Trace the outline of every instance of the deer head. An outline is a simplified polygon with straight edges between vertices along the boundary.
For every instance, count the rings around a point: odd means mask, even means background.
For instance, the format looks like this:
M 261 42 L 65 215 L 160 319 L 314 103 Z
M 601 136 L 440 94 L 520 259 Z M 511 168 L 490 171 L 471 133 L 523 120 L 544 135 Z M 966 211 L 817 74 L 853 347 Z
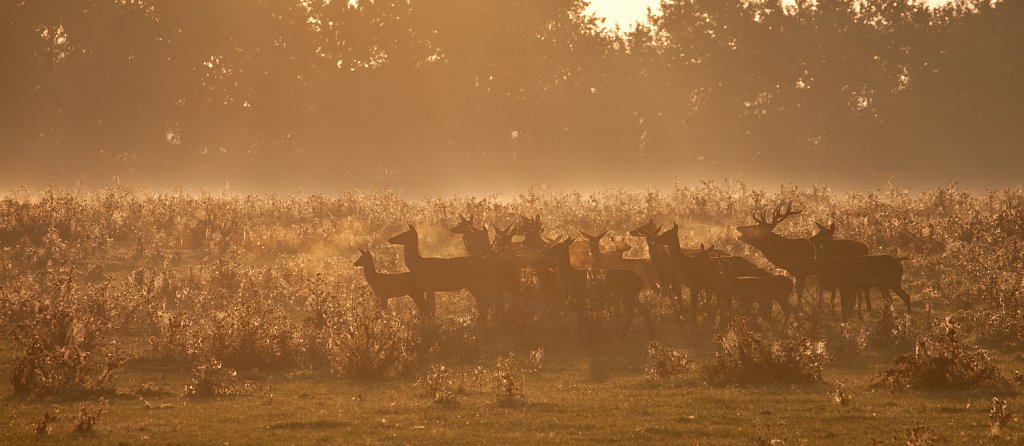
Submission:
M 495 225 L 492 225 L 495 233 L 495 237 L 492 246 L 495 251 L 501 251 L 507 248 L 511 245 L 514 236 L 519 233 L 517 228 L 511 223 L 507 228 L 503 230 Z
M 474 218 L 471 214 L 468 219 L 461 214 L 459 214 L 460 222 L 455 226 L 450 229 L 450 232 L 454 234 L 471 235 L 474 229 Z
M 569 246 L 576 241 L 576 237 L 567 237 L 562 241 L 557 243 L 541 252 L 542 254 L 553 259 L 563 258 L 568 261 L 569 255 Z
M 418 234 L 414 226 L 410 224 L 408 226 L 408 230 L 392 237 L 388 239 L 389 243 L 397 245 L 410 245 L 414 246 L 418 244 Z
M 613 238 L 613 242 L 614 250 L 619 253 L 624 253 L 630 251 L 633 247 L 627 243 L 622 237 L 617 237 Z
M 792 200 L 785 204 L 787 205 L 783 211 L 783 204 L 779 203 L 774 209 L 770 218 L 766 216 L 767 210 L 762 210 L 759 215 L 756 211 L 752 213 L 752 217 L 757 224 L 735 227 L 741 234 L 740 240 L 749 243 L 755 243 L 773 234 L 775 227 L 790 216 L 802 213 L 804 209 L 794 210 Z
M 640 226 L 628 232 L 630 235 L 640 237 L 645 237 L 649 235 L 657 235 L 660 231 L 661 227 L 657 225 L 653 219 L 649 217 L 647 222 Z
M 360 256 L 353 264 L 354 266 L 368 268 L 373 268 L 374 266 L 372 254 L 368 250 L 360 249 L 359 248 Z
M 607 235 L 608 231 L 603 232 L 597 235 L 591 235 L 584 232 L 580 230 L 580 234 L 587 240 L 589 244 L 595 244 L 599 245 L 601 240 Z
M 833 240 L 835 235 L 836 227 L 834 222 L 827 227 L 817 222 L 814 223 L 818 228 L 818 233 L 808 239 L 816 245 L 822 245 Z
M 657 244 L 662 245 L 670 246 L 678 244 L 678 230 L 679 228 L 677 223 L 673 222 L 673 227 L 658 235 L 652 240 Z

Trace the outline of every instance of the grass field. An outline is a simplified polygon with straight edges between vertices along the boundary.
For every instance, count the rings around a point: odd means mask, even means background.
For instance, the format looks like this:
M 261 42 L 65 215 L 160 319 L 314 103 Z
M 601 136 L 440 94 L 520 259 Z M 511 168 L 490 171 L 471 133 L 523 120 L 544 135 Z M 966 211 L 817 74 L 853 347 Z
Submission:
M 409 202 L 387 193 L 352 193 L 332 198 L 158 196 L 138 191 L 55 191 L 48 195 L 10 194 L 2 203 L 2 335 L 0 347 L 0 444 L 314 444 L 387 443 L 492 444 L 496 443 L 875 444 L 1020 444 L 1023 429 L 1013 415 L 1021 405 L 1015 371 L 1024 369 L 1019 351 L 1022 283 L 1019 263 L 1024 194 L 1011 190 L 973 196 L 951 187 L 914 196 L 898 190 L 840 197 L 825 191 L 783 188 L 777 195 L 730 184 L 669 192 L 524 195 L 511 200 L 452 198 Z M 905 282 L 915 302 L 911 321 L 891 339 L 910 339 L 900 348 L 863 342 L 853 353 L 841 350 L 845 332 L 880 340 L 881 303 L 876 294 L 876 311 L 843 327 L 829 311 L 810 312 L 785 327 L 758 322 L 754 331 L 768 339 L 821 341 L 832 359 L 824 364 L 821 380 L 767 383 L 722 382 L 712 363 L 723 347 L 713 323 L 677 320 L 668 304 L 649 292 L 643 296 L 658 318 L 655 340 L 687 356 L 694 364 L 676 377 L 654 377 L 646 371 L 650 338 L 639 323 L 625 333 L 603 326 L 581 332 L 565 309 L 548 303 L 518 322 L 485 329 L 464 318 L 472 313 L 471 299 L 462 293 L 441 297 L 439 337 L 428 341 L 413 327 L 412 306 L 404 301 L 385 314 L 348 305 L 369 293 L 353 261 L 355 247 L 371 247 L 384 270 L 402 270 L 401 255 L 383 242 L 406 222 L 416 222 L 428 235 L 423 250 L 437 256 L 461 255 L 461 240 L 446 233 L 456 213 L 471 213 L 488 222 L 510 222 L 521 214 L 541 213 L 551 234 L 607 229 L 622 235 L 648 214 L 661 222 L 682 221 L 681 239 L 686 246 L 704 242 L 768 265 L 758 253 L 735 240 L 731 227 L 749 220 L 749 211 L 784 198 L 797 199 L 808 214 L 782 232 L 806 237 L 814 219 L 839 221 L 844 236 L 865 241 L 873 250 L 913 257 Z M 1010 387 L 970 385 L 896 391 L 873 385 L 899 354 L 914 352 L 914 340 L 947 314 L 959 323 L 964 352 L 984 348 Z M 344 333 L 380 336 L 371 345 L 386 354 L 408 340 L 413 345 L 371 378 L 354 377 L 355 362 L 342 359 L 363 347 Z M 238 375 L 222 377 L 230 395 L 185 395 L 188 386 L 197 386 L 196 365 L 211 357 Z M 445 382 L 455 402 L 437 403 L 425 388 L 431 364 L 451 369 Z M 504 370 L 523 396 L 501 403 L 496 393 L 496 376 Z M 993 396 L 1006 401 L 1009 421 L 993 434 Z M 81 408 L 100 412 L 92 428 L 81 426 Z M 511 352 L 518 358 L 510 371 L 495 364 Z M 82 361 L 53 358 L 88 352 Z M 317 314 L 328 315 L 324 326 L 316 323 Z M 21 387 L 13 384 L 15 376 L 26 376 Z M 541 347 L 543 359 L 529 359 Z M 642 246 L 628 255 L 643 257 Z

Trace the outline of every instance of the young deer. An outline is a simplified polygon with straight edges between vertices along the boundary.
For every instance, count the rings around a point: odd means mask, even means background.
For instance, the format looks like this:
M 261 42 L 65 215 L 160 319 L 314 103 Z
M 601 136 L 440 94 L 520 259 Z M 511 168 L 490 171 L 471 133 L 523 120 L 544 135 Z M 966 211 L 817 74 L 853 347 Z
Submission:
M 413 275 L 417 286 L 425 292 L 429 301 L 434 302 L 435 292 L 449 292 L 467 289 L 474 298 L 476 302 L 481 322 L 485 322 L 493 305 L 490 294 L 491 278 L 491 265 L 485 257 L 473 256 L 446 258 L 436 258 L 422 257 L 419 250 L 418 233 L 413 225 L 409 225 L 408 230 L 388 239 L 389 243 L 403 246 L 406 265 Z
M 550 257 L 555 265 L 555 269 L 569 299 L 575 302 L 579 324 L 583 327 L 587 308 L 593 294 L 606 296 L 613 302 L 619 303 L 626 313 L 626 327 L 631 326 L 635 311 L 639 312 L 644 319 L 649 333 L 653 335 L 653 322 L 650 310 L 638 299 L 643 286 L 642 278 L 633 270 L 622 268 L 600 269 L 579 269 L 571 266 L 569 256 L 569 247 L 575 242 L 575 238 L 566 238 L 565 240 L 545 250 L 544 255 Z M 596 276 L 604 279 L 594 280 Z
M 783 327 L 787 324 L 792 308 L 789 302 L 789 297 L 793 291 L 793 281 L 788 277 L 779 275 L 757 276 L 751 276 L 738 272 L 737 264 L 741 264 L 740 258 L 718 258 L 717 261 L 720 272 L 734 299 L 741 309 L 744 315 L 750 314 L 751 305 L 757 303 L 766 322 L 770 319 L 774 302 L 778 303 L 784 316 Z
M 815 246 L 816 250 L 820 250 L 824 244 L 831 242 L 835 255 L 867 255 L 869 250 L 867 245 L 858 241 L 842 239 L 835 239 L 836 226 L 834 222 L 827 227 L 817 222 L 815 224 L 818 228 L 818 232 L 808 240 Z M 818 279 L 818 303 L 822 301 L 824 292 L 829 290 L 830 296 L 830 307 L 834 313 L 835 301 L 838 291 L 838 285 L 830 281 L 830 276 L 823 274 L 819 274 Z M 867 310 L 871 312 L 870 295 L 870 289 L 864 290 L 857 290 L 857 294 L 863 294 L 858 299 L 864 298 L 866 304 Z
M 901 287 L 904 270 L 902 263 L 906 258 L 887 255 L 837 255 L 834 244 L 826 242 L 818 251 L 818 259 L 820 271 L 831 283 L 835 283 L 839 287 L 843 321 L 847 320 L 853 309 L 858 290 L 865 290 L 865 298 L 870 288 L 878 287 L 886 301 L 892 302 L 890 291 L 894 292 L 904 301 L 908 313 L 912 312 L 910 295 Z
M 751 215 L 757 224 L 735 227 L 741 234 L 739 239 L 762 252 L 769 261 L 777 267 L 786 271 L 796 279 L 795 289 L 797 296 L 798 305 L 802 305 L 803 290 L 807 277 L 817 274 L 818 270 L 818 264 L 815 258 L 815 247 L 808 239 L 792 239 L 781 236 L 773 232 L 776 226 L 790 216 L 800 214 L 802 210 L 793 211 L 790 201 L 783 212 L 781 203 L 776 206 L 770 219 L 765 217 L 766 211 L 761 211 L 760 216 L 755 212 Z
M 436 309 L 433 300 L 428 302 L 423 291 L 417 287 L 413 273 L 409 272 L 401 273 L 381 273 L 377 272 L 372 254 L 368 250 L 359 249 L 361 255 L 352 265 L 363 268 L 365 278 L 378 300 L 380 308 L 387 308 L 388 300 L 395 297 L 408 296 L 413 300 L 421 316 L 433 316 Z
M 622 242 L 616 244 L 616 248 L 611 251 L 602 251 L 600 248 L 600 241 L 607 233 L 607 231 L 597 236 L 592 236 L 580 231 L 581 235 L 586 239 L 593 259 L 593 266 L 599 268 L 626 268 L 636 271 L 641 277 L 646 287 L 657 293 L 659 290 L 657 273 L 651 259 L 624 259 L 624 253 L 630 249 L 629 245 Z
M 474 227 L 474 218 L 472 215 L 467 219 L 459 213 L 460 223 L 449 230 L 454 234 L 462 234 L 463 240 L 466 250 L 469 255 L 485 257 L 492 254 L 491 243 L 486 227 L 478 228 Z

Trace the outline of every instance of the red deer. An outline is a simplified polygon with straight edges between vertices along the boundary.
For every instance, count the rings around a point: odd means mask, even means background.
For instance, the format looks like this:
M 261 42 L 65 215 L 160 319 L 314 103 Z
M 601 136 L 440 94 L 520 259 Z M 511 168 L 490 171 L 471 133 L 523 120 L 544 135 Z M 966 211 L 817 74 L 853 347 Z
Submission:
M 698 259 L 694 254 L 686 252 L 681 248 L 678 236 L 678 224 L 674 223 L 672 228 L 653 238 L 652 242 L 668 251 L 672 273 L 679 282 L 690 290 L 691 310 L 691 319 L 697 320 L 700 295 L 704 292 L 714 293 L 722 304 L 729 301 L 727 289 L 720 276 L 716 277 L 709 259 Z
M 808 239 L 818 250 L 826 243 L 832 242 L 835 255 L 866 255 L 870 252 L 867 245 L 858 241 L 842 239 L 835 239 L 836 226 L 834 222 L 827 227 L 817 222 L 814 223 L 818 228 L 818 233 Z M 819 274 L 818 281 L 818 302 L 820 303 L 826 290 L 830 292 L 830 307 L 834 313 L 835 299 L 838 292 L 838 285 L 834 283 L 830 283 L 828 276 Z M 863 298 L 866 303 L 867 310 L 871 312 L 870 297 L 870 290 L 859 290 L 858 294 L 863 293 L 858 299 Z
M 467 289 L 476 301 L 481 323 L 485 323 L 493 303 L 490 296 L 491 274 L 491 265 L 485 257 L 471 256 L 448 258 L 436 258 L 422 257 L 420 253 L 418 233 L 413 225 L 409 225 L 408 230 L 389 239 L 389 243 L 403 246 L 404 250 L 405 263 L 414 276 L 416 285 L 425 292 L 429 301 L 434 301 L 435 292 L 449 292 Z
M 738 272 L 737 266 L 742 264 L 741 258 L 727 258 L 717 258 L 717 261 L 721 274 L 735 301 L 739 306 L 744 315 L 749 314 L 752 305 L 757 303 L 765 320 L 770 320 L 773 307 L 773 303 L 778 303 L 784 316 L 783 327 L 787 324 L 792 308 L 789 302 L 789 297 L 793 291 L 793 281 L 788 277 L 779 275 L 757 276 L 752 276 Z
M 865 290 L 865 296 L 870 288 L 877 287 L 881 290 L 882 295 L 890 304 L 892 300 L 890 290 L 894 292 L 904 301 L 908 314 L 911 310 L 911 300 L 909 294 L 902 288 L 902 280 L 904 269 L 901 262 L 907 258 L 884 255 L 836 255 L 833 244 L 825 242 L 818 252 L 819 267 L 822 275 L 826 276 L 828 281 L 837 285 L 840 290 L 840 297 L 843 321 L 847 320 L 853 308 L 857 290 Z
M 682 295 L 680 278 L 667 247 L 654 242 L 661 231 L 661 227 L 656 224 L 651 217 L 646 223 L 630 231 L 630 235 L 643 238 L 647 244 L 649 256 L 655 275 L 658 287 L 657 291 L 661 296 L 673 299 L 677 305 L 677 310 L 681 310 L 681 303 Z
M 417 287 L 413 273 L 409 272 L 401 273 L 383 273 L 377 272 L 372 254 L 368 250 L 359 249 L 361 255 L 352 265 L 362 267 L 366 280 L 377 298 L 380 307 L 386 308 L 389 299 L 408 295 L 414 302 L 421 316 L 433 316 L 436 309 L 433 301 L 428 302 L 423 291 Z
M 601 249 L 601 240 L 606 236 L 608 231 L 603 232 L 597 235 L 590 235 L 585 232 L 579 231 L 586 241 L 591 257 L 591 266 L 601 268 L 613 268 L 622 267 L 622 261 L 621 252 L 617 251 L 606 251 Z
M 474 217 L 471 215 L 468 220 L 460 214 L 459 216 L 460 220 L 459 224 L 449 230 L 454 234 L 462 234 L 463 240 L 466 250 L 469 255 L 486 257 L 494 252 L 491 249 L 491 244 L 486 227 L 478 228 L 474 227 Z
M 621 305 L 627 316 L 626 328 L 631 326 L 635 311 L 639 312 L 644 319 L 649 332 L 652 336 L 654 331 L 652 316 L 648 308 L 640 301 L 639 296 L 643 286 L 643 282 L 639 274 L 632 270 L 623 268 L 599 269 L 577 269 L 570 264 L 569 248 L 575 241 L 574 237 L 566 239 L 545 250 L 544 255 L 550 257 L 555 265 L 555 269 L 569 299 L 575 303 L 580 326 L 582 330 L 588 305 L 596 298 L 606 297 L 612 301 Z
M 774 232 L 775 227 L 790 216 L 800 214 L 802 210 L 793 210 L 791 201 L 783 212 L 781 203 L 776 206 L 770 219 L 765 216 L 766 211 L 761 211 L 760 216 L 755 212 L 751 215 L 757 224 L 736 227 L 741 234 L 739 239 L 762 252 L 767 259 L 777 267 L 786 271 L 796 279 L 795 289 L 797 296 L 798 305 L 802 305 L 803 290 L 807 277 L 817 274 L 818 270 L 814 245 L 806 238 L 793 239 L 780 236 Z

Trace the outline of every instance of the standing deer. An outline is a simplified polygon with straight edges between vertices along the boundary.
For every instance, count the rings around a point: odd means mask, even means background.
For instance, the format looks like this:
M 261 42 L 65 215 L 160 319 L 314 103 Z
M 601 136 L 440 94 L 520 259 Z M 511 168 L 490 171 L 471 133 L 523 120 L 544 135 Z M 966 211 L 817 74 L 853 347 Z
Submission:
M 593 266 L 600 268 L 626 268 L 636 271 L 641 277 L 644 282 L 644 285 L 655 293 L 659 292 L 657 273 L 651 259 L 628 259 L 624 258 L 624 253 L 630 249 L 629 245 L 622 242 L 616 244 L 616 249 L 609 251 L 603 251 L 600 247 L 600 242 L 607 233 L 607 231 L 596 236 L 590 235 L 580 230 L 581 235 L 586 239 L 593 259 Z
M 359 249 L 361 255 L 352 265 L 363 268 L 365 278 L 378 300 L 380 308 L 386 308 L 389 299 L 404 296 L 409 296 L 415 304 L 421 316 L 434 316 L 436 308 L 434 300 L 426 300 L 424 291 L 417 286 L 413 273 L 409 272 L 401 273 L 381 273 L 377 272 L 372 254 L 368 250 Z
M 689 289 L 691 304 L 691 319 L 697 320 L 700 295 L 706 291 L 717 295 L 720 305 L 729 301 L 728 291 L 720 276 L 716 277 L 710 263 L 710 259 L 699 259 L 694 255 L 683 250 L 678 239 L 678 224 L 673 223 L 673 227 L 654 238 L 652 242 L 668 251 L 674 279 Z M 682 306 L 680 293 L 679 297 L 680 301 L 679 306 Z M 710 295 L 706 298 L 710 301 Z
M 481 322 L 485 322 L 492 307 L 492 300 L 490 295 L 491 275 L 491 266 L 485 257 L 471 256 L 448 258 L 437 258 L 421 257 L 418 234 L 414 226 L 410 224 L 408 230 L 388 239 L 389 243 L 403 246 L 405 263 L 414 276 L 417 287 L 425 292 L 429 301 L 434 302 L 436 292 L 451 292 L 466 289 L 475 298 Z
M 606 251 L 601 249 L 601 240 L 607 235 L 608 231 L 603 232 L 597 235 L 590 235 L 585 232 L 579 231 L 587 243 L 592 260 L 591 263 L 593 267 L 604 268 L 616 268 L 622 266 L 622 252 L 618 251 Z
M 741 309 L 744 315 L 750 314 L 751 305 L 757 303 L 766 321 L 770 319 L 774 302 L 778 303 L 784 316 L 783 327 L 787 324 L 792 308 L 789 302 L 789 297 L 793 291 L 793 281 L 788 277 L 779 275 L 757 276 L 752 276 L 738 272 L 737 265 L 742 265 L 741 258 L 716 258 L 722 276 L 734 299 Z
M 815 223 L 818 229 L 817 233 L 808 239 L 819 251 L 825 243 L 831 243 L 834 251 L 835 255 L 867 255 L 869 250 L 867 245 L 859 241 L 842 239 L 835 239 L 836 226 L 833 221 L 828 227 L 816 222 Z M 829 275 L 819 274 L 818 281 L 818 298 L 819 306 L 823 298 L 823 295 L 826 290 L 830 292 L 830 308 L 834 313 L 835 299 L 838 292 L 838 284 L 831 282 Z M 863 294 L 857 298 L 863 298 L 866 304 L 867 310 L 871 312 L 870 295 L 870 289 L 857 290 L 857 294 Z
M 903 268 L 902 261 L 910 259 L 885 255 L 838 255 L 833 244 L 826 241 L 818 251 L 818 258 L 820 273 L 839 287 L 843 321 L 847 320 L 853 309 L 857 290 L 865 290 L 865 297 L 869 288 L 878 287 L 888 303 L 892 302 L 890 291 L 894 292 L 904 301 L 908 313 L 912 312 L 910 295 L 902 287 Z
M 795 290 L 797 295 L 798 305 L 802 305 L 803 290 L 807 277 L 817 274 L 818 270 L 814 245 L 806 238 L 793 239 L 780 236 L 774 232 L 775 227 L 790 216 L 800 214 L 803 210 L 793 210 L 791 201 L 783 212 L 781 203 L 776 206 L 770 219 L 765 217 L 766 211 L 762 211 L 759 216 L 755 211 L 751 215 L 757 224 L 736 227 L 741 234 L 739 239 L 762 252 L 769 261 L 777 267 L 786 271 L 795 278 Z
M 630 231 L 630 235 L 643 238 L 647 245 L 650 260 L 655 273 L 655 278 L 658 286 L 657 291 L 662 297 L 667 297 L 677 302 L 677 310 L 681 310 L 680 303 L 682 296 L 680 277 L 667 247 L 654 242 L 661 231 L 661 227 L 656 224 L 651 217 L 646 223 Z
M 599 268 L 587 269 L 577 269 L 570 264 L 569 248 L 575 241 L 574 237 L 566 239 L 545 250 L 544 255 L 550 257 L 555 265 L 555 269 L 569 299 L 575 302 L 580 329 L 583 326 L 588 305 L 595 298 L 605 297 L 621 305 L 627 316 L 626 327 L 631 326 L 635 311 L 639 312 L 644 319 L 648 330 L 652 336 L 654 331 L 652 317 L 650 311 L 639 299 L 643 284 L 641 277 L 633 270 L 622 268 L 603 269 Z
M 491 246 L 491 242 L 486 227 L 478 228 L 474 227 L 474 216 L 470 215 L 468 219 L 459 214 L 460 221 L 458 225 L 449 229 L 452 234 L 462 234 L 463 240 L 466 250 L 469 255 L 485 257 L 493 253 Z

